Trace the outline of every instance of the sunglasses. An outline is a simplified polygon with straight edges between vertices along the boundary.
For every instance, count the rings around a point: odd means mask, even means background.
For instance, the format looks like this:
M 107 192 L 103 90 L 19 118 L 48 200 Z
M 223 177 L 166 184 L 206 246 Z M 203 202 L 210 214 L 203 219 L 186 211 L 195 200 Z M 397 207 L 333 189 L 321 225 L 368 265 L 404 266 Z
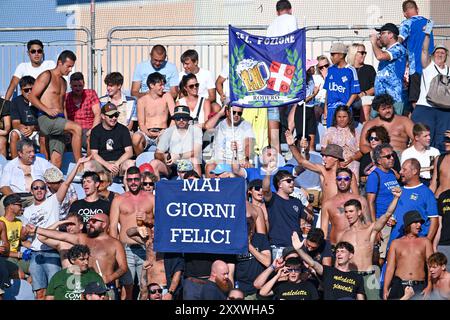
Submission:
M 179 117 L 175 118 L 175 121 L 182 121 L 186 122 L 190 120 L 189 119 L 188 117 Z
M 145 186 L 154 186 L 154 182 L 143 182 L 142 185 Z
M 32 190 L 46 190 L 46 186 L 34 186 L 33 185 Z
M 229 300 L 245 300 L 243 298 L 237 297 L 228 297 Z
M 44 50 L 40 49 L 35 50 L 37 49 L 33 49 L 29 51 L 31 54 L 37 54 L 35 53 L 41 54 L 44 52 L 42 51 Z
M 347 182 L 351 180 L 352 179 L 348 176 L 342 177 L 343 176 L 340 176 L 336 177 L 337 182 L 338 181 L 342 181 L 343 180 Z
M 365 55 L 368 53 L 365 51 L 357 51 L 357 53 L 360 53 L 361 55 Z
M 386 158 L 387 160 L 391 160 L 389 159 L 394 158 L 394 154 L 392 153 L 387 155 L 381 156 L 379 157 L 382 158 Z
M 26 93 L 27 93 L 31 92 L 32 88 L 23 88 L 22 90 Z
M 301 269 L 299 268 L 289 268 L 286 270 L 290 273 L 294 272 L 296 273 L 300 273 L 301 271 Z
M 149 293 L 152 294 L 160 293 L 160 295 L 163 291 L 164 290 L 160 288 L 158 289 L 153 289 L 149 290 Z
M 377 142 L 381 140 L 377 137 L 370 136 L 368 139 L 370 143 L 372 141 L 377 141 Z
M 252 188 L 256 191 L 260 191 L 262 188 L 262 186 L 255 186 Z
M 97 222 L 102 222 L 102 223 L 105 221 L 97 219 L 93 218 L 92 218 L 87 221 L 90 223 L 95 224 Z
M 325 64 L 327 65 L 318 66 L 318 69 L 321 70 L 324 68 L 328 68 L 329 66 L 329 64 Z
M 289 184 L 293 182 L 294 180 L 292 178 L 288 178 L 288 179 L 281 180 L 280 182 L 287 182 Z
M 140 182 L 141 180 L 141 178 L 140 177 L 137 177 L 133 178 L 126 178 L 126 181 L 129 182 L 135 181 L 136 182 Z
M 188 85 L 188 88 L 192 89 L 197 88 L 199 88 L 200 84 L 199 83 L 195 83 L 195 84 Z
M 233 111 L 233 115 L 235 115 L 242 116 L 243 112 L 241 111 Z
M 110 119 L 114 118 L 118 118 L 120 113 L 113 113 L 115 114 L 107 115 Z

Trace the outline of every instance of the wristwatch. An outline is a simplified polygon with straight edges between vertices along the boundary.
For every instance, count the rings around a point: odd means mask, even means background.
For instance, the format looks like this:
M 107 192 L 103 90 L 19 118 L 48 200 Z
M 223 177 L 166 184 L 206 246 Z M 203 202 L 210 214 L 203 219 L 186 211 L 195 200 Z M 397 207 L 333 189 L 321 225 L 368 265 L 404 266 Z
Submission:
M 174 291 L 169 289 L 168 292 L 169 294 L 174 295 Z

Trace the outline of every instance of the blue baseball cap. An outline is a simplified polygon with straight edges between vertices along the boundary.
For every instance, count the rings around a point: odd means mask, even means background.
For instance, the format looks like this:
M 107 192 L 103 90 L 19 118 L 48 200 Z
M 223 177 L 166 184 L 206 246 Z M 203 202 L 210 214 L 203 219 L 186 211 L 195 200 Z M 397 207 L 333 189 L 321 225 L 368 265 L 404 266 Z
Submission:
M 232 172 L 232 170 L 231 165 L 225 163 L 221 163 L 216 165 L 215 169 L 210 171 L 210 174 L 214 174 L 219 175 L 225 172 Z

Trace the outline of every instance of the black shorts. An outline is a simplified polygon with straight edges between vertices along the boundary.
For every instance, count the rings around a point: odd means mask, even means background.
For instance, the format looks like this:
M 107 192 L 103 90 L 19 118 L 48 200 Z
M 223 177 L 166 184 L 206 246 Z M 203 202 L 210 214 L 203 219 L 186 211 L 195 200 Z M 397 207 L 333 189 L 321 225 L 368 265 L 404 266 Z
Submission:
M 420 94 L 420 90 L 421 74 L 417 73 L 415 73 L 409 76 L 409 84 L 408 97 L 410 102 L 417 102 L 419 98 Z
M 317 126 L 317 122 L 315 118 L 315 114 L 314 109 L 313 107 L 306 107 L 306 123 L 305 134 L 308 135 L 314 135 L 316 134 Z M 295 127 L 297 136 L 302 135 L 303 129 L 303 107 L 302 105 L 298 105 L 295 112 L 294 119 Z

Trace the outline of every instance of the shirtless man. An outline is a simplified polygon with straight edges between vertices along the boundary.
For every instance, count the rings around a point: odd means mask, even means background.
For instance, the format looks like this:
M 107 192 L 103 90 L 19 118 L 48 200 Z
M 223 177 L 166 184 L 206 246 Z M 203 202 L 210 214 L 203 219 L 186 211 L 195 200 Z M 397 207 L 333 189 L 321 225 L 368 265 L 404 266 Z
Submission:
M 81 234 L 83 227 L 83 217 L 74 212 L 68 214 L 65 220 L 59 221 L 48 227 L 49 230 L 56 230 L 62 226 L 66 226 L 67 233 L 74 234 Z M 52 239 L 42 235 L 38 235 L 38 240 L 47 245 L 57 250 L 60 254 L 61 264 L 62 268 L 68 268 L 71 264 L 67 258 L 67 253 L 69 249 L 74 245 L 68 242 Z
M 82 233 L 74 234 L 34 226 L 29 224 L 27 227 L 31 233 L 35 233 L 40 236 L 44 236 L 53 239 L 66 242 L 73 245 L 80 244 L 88 246 L 91 251 L 91 258 L 89 262 L 89 266 L 102 276 L 103 280 L 108 287 L 114 289 L 115 285 L 114 282 L 122 276 L 127 270 L 127 262 L 124 250 L 122 244 L 116 239 L 108 235 L 107 231 L 110 225 L 108 216 L 103 213 L 98 213 L 89 219 L 87 231 L 87 234 Z
M 331 245 L 336 245 L 339 241 L 339 239 L 345 231 L 345 230 L 349 228 L 349 224 L 344 214 L 344 203 L 352 199 L 358 200 L 362 206 L 362 210 L 365 222 L 371 223 L 370 215 L 368 212 L 368 205 L 365 197 L 350 192 L 350 188 L 353 178 L 353 174 L 351 170 L 347 168 L 340 168 L 336 169 L 335 182 L 337 189 L 337 194 L 336 194 L 324 202 L 323 202 L 321 214 L 321 228 L 324 232 L 326 238 L 329 238 Z M 331 230 L 328 236 L 328 233 L 330 222 L 331 224 Z
M 154 219 L 154 198 L 153 194 L 141 190 L 141 175 L 138 167 L 130 167 L 126 173 L 126 182 L 129 191 L 115 197 L 111 205 L 110 216 L 111 221 L 110 234 L 111 236 L 120 240 L 125 249 L 129 269 L 126 274 L 122 277 L 121 282 L 125 290 L 125 296 L 127 300 L 132 300 L 133 287 L 135 274 L 136 272 L 140 281 L 141 275 L 143 264 L 146 259 L 146 251 L 144 247 L 135 240 L 134 240 L 127 235 L 127 230 L 131 228 L 143 225 L 149 228 L 153 227 Z M 118 225 L 120 222 L 120 234 L 118 231 Z
M 407 148 L 409 139 L 413 140 L 413 127 L 414 123 L 407 117 L 395 114 L 394 109 L 394 102 L 391 96 L 387 94 L 383 94 L 375 97 L 372 103 L 372 108 L 378 112 L 378 116 L 375 118 L 366 122 L 361 133 L 361 137 L 365 137 L 368 130 L 375 126 L 384 126 L 389 133 L 390 143 L 396 152 L 401 152 Z M 360 151 L 364 154 L 370 152 L 371 150 L 369 143 L 366 139 L 360 139 Z
M 262 189 L 262 179 L 256 179 L 249 182 L 248 186 L 248 198 L 250 199 L 247 203 L 247 213 L 251 212 L 251 214 L 254 219 L 256 226 L 256 232 L 259 233 L 267 234 L 267 230 L 269 229 L 268 214 L 266 206 L 264 200 Z M 248 208 L 249 203 L 253 209 Z
M 71 141 L 75 162 L 81 157 L 82 129 L 80 125 L 72 121 L 66 119 L 64 104 L 67 84 L 63 76 L 67 76 L 71 72 L 76 60 L 76 56 L 72 51 L 66 50 L 59 55 L 56 68 L 43 72 L 36 80 L 28 99 L 32 105 L 39 109 L 38 121 L 41 132 L 49 138 L 50 160 L 56 167 L 61 168 L 65 145 L 64 138 L 64 134 L 69 133 L 73 136 Z
M 286 141 L 291 151 L 293 156 L 300 166 L 302 166 L 310 171 L 317 172 L 320 176 L 322 195 L 321 203 L 323 203 L 332 197 L 337 194 L 337 187 L 335 182 L 336 175 L 336 171 L 340 166 L 340 161 L 344 161 L 342 147 L 333 144 L 329 144 L 322 153 L 323 159 L 323 164 L 315 164 L 305 159 L 295 145 L 295 142 L 291 132 L 288 129 L 285 133 L 286 137 Z M 359 194 L 356 179 L 352 179 L 351 189 L 354 194 Z M 302 148 L 306 148 L 308 144 L 306 139 L 302 138 L 301 144 Z
M 450 273 L 446 269 L 447 261 L 447 257 L 443 253 L 439 252 L 435 252 L 428 258 L 427 262 L 428 266 L 428 270 L 431 276 L 432 290 L 431 299 L 441 300 L 442 299 L 446 300 L 450 300 Z
M 139 155 L 152 145 L 156 145 L 159 137 L 167 127 L 169 115 L 173 115 L 175 104 L 173 99 L 170 93 L 164 93 L 164 86 L 166 82 L 165 77 L 157 71 L 148 76 L 147 83 L 149 89 L 148 93 L 138 99 L 137 106 L 137 115 L 139 127 L 139 130 L 133 134 L 132 139 L 133 147 L 136 155 Z
M 358 273 L 363 276 L 365 287 L 365 292 L 367 300 L 380 300 L 379 294 L 380 286 L 378 280 L 380 275 L 374 274 L 376 270 L 372 267 L 374 243 L 377 235 L 387 222 L 394 212 L 399 198 L 401 194 L 401 189 L 397 187 L 392 190 L 394 198 L 387 210 L 376 222 L 364 222 L 363 217 L 363 213 L 360 202 L 354 199 L 347 201 L 344 205 L 346 217 L 350 226 L 341 236 L 338 241 L 345 241 L 351 243 L 354 247 L 355 251 L 352 261 L 353 266 Z
M 435 194 L 436 199 L 439 198 L 440 194 L 446 190 L 450 189 L 450 169 L 449 171 L 450 165 L 450 130 L 447 130 L 445 134 L 444 143 L 446 152 L 435 159 L 433 169 L 434 167 L 432 178 L 430 185 L 430 188 Z M 438 162 L 440 158 L 442 159 L 440 164 L 438 167 Z
M 429 274 L 428 285 L 427 284 L 425 270 L 427 260 L 433 252 L 432 242 L 427 238 L 418 236 L 422 225 L 425 222 L 418 211 L 410 211 L 403 216 L 404 223 L 405 235 L 401 238 L 397 239 L 393 241 L 388 252 L 387 265 L 383 290 L 383 296 L 384 300 L 391 299 L 400 299 L 404 294 L 405 286 L 411 286 L 416 294 L 428 295 L 432 289 L 432 285 Z

